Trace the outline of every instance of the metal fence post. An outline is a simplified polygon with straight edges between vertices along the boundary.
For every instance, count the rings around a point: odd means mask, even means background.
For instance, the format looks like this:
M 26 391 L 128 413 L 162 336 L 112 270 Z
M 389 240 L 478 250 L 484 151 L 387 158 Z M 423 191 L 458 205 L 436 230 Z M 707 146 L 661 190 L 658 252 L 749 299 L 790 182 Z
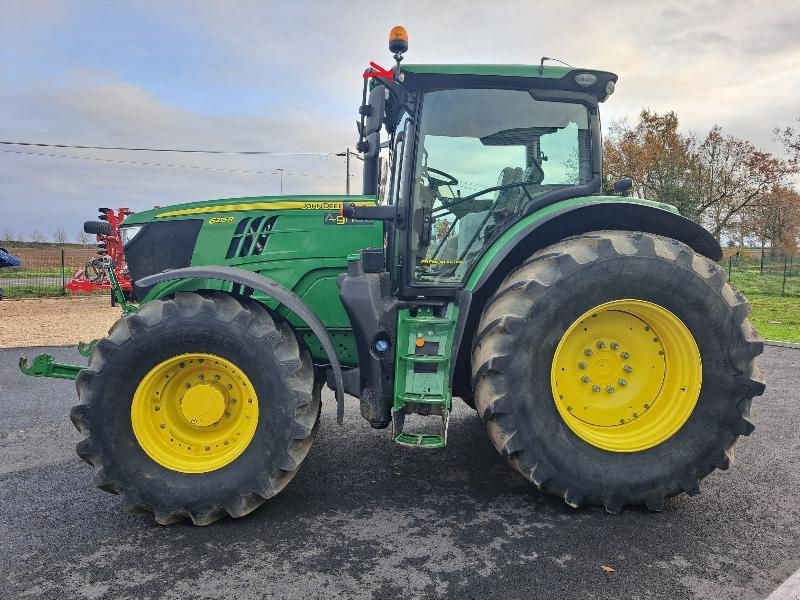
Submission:
M 62 296 L 66 295 L 66 289 L 65 287 L 66 283 L 65 260 L 65 252 L 63 246 L 61 249 L 61 294 Z
M 781 296 L 785 296 L 785 291 L 787 272 L 788 258 L 785 254 L 784 257 L 784 266 L 782 283 L 782 287 Z

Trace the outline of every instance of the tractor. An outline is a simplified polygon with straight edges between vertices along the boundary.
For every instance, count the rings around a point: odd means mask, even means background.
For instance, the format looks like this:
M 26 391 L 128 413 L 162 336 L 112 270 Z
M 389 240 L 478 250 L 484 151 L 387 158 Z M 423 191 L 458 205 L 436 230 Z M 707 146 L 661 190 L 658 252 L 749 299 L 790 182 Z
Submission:
M 390 428 L 392 441 L 415 451 L 443 452 L 454 398 L 477 410 L 497 451 L 537 489 L 562 497 L 569 506 L 600 505 L 613 514 L 632 504 L 659 511 L 670 496 L 699 493 L 701 478 L 732 463 L 734 442 L 755 427 L 748 418 L 752 399 L 765 389 L 755 361 L 764 343 L 748 322 L 749 302 L 727 282 L 716 238 L 667 203 L 629 197 L 630 179 L 603 193 L 600 104 L 614 92 L 618 76 L 610 72 L 549 65 L 402 64 L 409 40 L 403 27 L 391 30 L 392 69 L 366 69 L 356 147 L 363 158 L 363 195 L 253 197 L 203 201 L 146 210 L 128 216 L 119 227 L 136 302 L 92 348 L 87 367 L 64 365 L 40 355 L 27 373 L 75 379 L 79 401 L 70 418 L 82 435 L 76 453 L 93 467 L 97 487 L 122 496 L 126 509 L 152 513 L 160 525 L 188 518 L 196 525 L 248 514 L 283 489 L 296 474 L 318 431 L 323 386 L 333 389 L 338 423 L 343 421 L 346 394 L 359 400 L 361 415 L 376 429 Z

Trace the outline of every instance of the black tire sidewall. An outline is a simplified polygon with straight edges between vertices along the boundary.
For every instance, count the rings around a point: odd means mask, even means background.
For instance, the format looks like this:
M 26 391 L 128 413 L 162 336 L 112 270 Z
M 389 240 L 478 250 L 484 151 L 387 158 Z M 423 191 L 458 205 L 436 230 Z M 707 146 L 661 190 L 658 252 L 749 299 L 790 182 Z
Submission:
M 106 449 L 103 459 L 106 475 L 127 490 L 135 490 L 141 504 L 163 508 L 177 506 L 199 512 L 237 497 L 260 474 L 279 471 L 295 433 L 294 411 L 299 402 L 287 381 L 290 374 L 275 354 L 275 344 L 252 334 L 248 328 L 236 323 L 220 322 L 211 314 L 201 314 L 198 319 L 168 318 L 136 334 L 112 353 L 104 355 L 106 362 L 92 386 L 112 387 L 114 394 L 104 394 L 104 402 L 92 404 L 93 436 L 100 447 Z M 205 352 L 229 360 L 247 375 L 257 394 L 259 413 L 256 431 L 247 448 L 231 463 L 209 473 L 185 474 L 162 467 L 144 452 L 136 439 L 131 422 L 131 405 L 133 396 L 142 378 L 155 366 L 168 358 L 190 352 Z M 280 340 L 280 333 L 276 330 L 273 336 Z M 299 361 L 289 371 L 299 368 Z M 202 327 L 197 322 L 202 317 Z
M 727 346 L 740 331 L 723 296 L 691 269 L 661 258 L 638 256 L 617 256 L 587 264 L 566 275 L 550 287 L 532 306 L 527 321 L 514 340 L 511 355 L 525 359 L 509 361 L 505 376 L 511 397 L 517 398 L 511 417 L 518 426 L 514 428 L 523 438 L 523 447 L 544 458 L 562 478 L 597 496 L 621 496 L 643 500 L 648 494 L 672 488 L 690 472 L 701 476 L 710 471 L 712 456 L 733 443 L 741 414 L 732 403 L 736 397 L 727 388 L 738 376 L 727 355 Z M 662 306 L 680 318 L 692 333 L 701 353 L 703 381 L 696 408 L 682 428 L 668 440 L 652 448 L 638 452 L 622 453 L 605 451 L 582 440 L 570 430 L 556 409 L 551 386 L 551 367 L 556 347 L 567 328 L 581 315 L 599 305 L 619 299 L 640 299 Z

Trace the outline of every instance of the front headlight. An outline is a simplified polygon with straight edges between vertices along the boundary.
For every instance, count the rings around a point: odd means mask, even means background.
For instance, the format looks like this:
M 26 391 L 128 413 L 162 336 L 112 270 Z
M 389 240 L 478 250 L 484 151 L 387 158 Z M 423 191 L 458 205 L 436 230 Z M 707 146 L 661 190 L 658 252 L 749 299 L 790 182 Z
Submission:
M 143 227 L 141 224 L 137 226 L 124 226 L 120 227 L 120 234 L 124 248 L 125 244 L 126 245 L 140 232 Z

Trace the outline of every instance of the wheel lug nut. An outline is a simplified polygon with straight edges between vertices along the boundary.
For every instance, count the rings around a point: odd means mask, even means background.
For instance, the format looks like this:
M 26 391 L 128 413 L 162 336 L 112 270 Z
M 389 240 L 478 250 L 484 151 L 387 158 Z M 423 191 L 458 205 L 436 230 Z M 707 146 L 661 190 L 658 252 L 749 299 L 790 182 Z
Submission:
M 592 391 L 596 393 L 601 391 L 599 390 L 601 389 L 599 385 L 595 385 L 592 387 Z
M 587 368 L 587 364 L 584 362 L 579 362 L 578 364 L 578 368 L 581 369 L 585 369 Z
M 581 377 L 581 381 L 584 383 L 588 383 L 591 381 L 589 377 L 586 375 L 585 375 Z
M 610 394 L 614 393 L 615 390 L 614 387 L 609 385 L 609 386 L 606 387 L 606 392 Z
M 592 356 L 593 353 L 591 349 L 590 348 L 586 348 L 584 351 L 584 355 L 588 357 Z
M 618 348 L 619 350 L 619 344 L 616 342 L 612 342 L 610 345 L 610 349 L 616 351 Z
M 605 344 L 603 341 L 599 341 L 595 344 L 598 349 L 602 349 L 605 348 Z
M 627 381 L 623 378 L 621 378 L 618 380 L 618 384 L 623 387 L 627 385 Z
M 633 370 L 631 366 L 630 365 L 626 365 L 623 367 L 623 371 L 627 373 L 631 373 Z
M 624 350 L 620 355 L 620 357 L 624 360 L 626 360 L 631 357 L 630 356 L 628 352 L 624 352 Z

